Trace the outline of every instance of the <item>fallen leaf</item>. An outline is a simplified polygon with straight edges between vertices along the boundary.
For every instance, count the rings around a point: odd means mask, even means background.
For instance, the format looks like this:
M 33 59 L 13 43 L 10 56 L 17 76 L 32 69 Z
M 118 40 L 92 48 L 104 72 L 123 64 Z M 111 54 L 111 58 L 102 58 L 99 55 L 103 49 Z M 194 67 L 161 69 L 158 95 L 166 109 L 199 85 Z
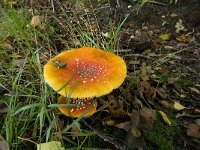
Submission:
M 153 86 L 152 88 L 149 83 L 144 81 L 142 81 L 139 83 L 139 87 L 138 91 L 140 95 L 140 97 L 144 99 L 143 93 L 144 93 L 146 97 L 148 102 L 153 105 L 154 103 L 154 99 L 156 95 L 156 90 Z
M 171 68 L 170 67 L 169 65 L 162 65 L 161 67 L 157 67 L 154 69 L 156 69 L 158 73 L 164 74 L 168 74 L 169 73 Z
M 152 129 L 153 127 L 153 121 L 155 117 L 153 115 L 153 111 L 151 109 L 144 107 L 142 109 L 141 107 L 140 114 L 141 118 L 140 121 L 141 119 L 143 126 L 144 124 L 145 129 Z
M 165 123 L 166 123 L 171 126 L 172 124 L 170 120 L 168 118 L 166 114 L 162 111 L 158 111 L 159 113 L 162 117 Z
M 81 132 L 80 125 L 78 122 L 74 122 L 73 126 L 72 126 L 71 130 L 72 134 L 71 132 L 72 138 L 74 141 L 77 136 L 77 133 L 80 133 Z
M 171 18 L 176 17 L 178 16 L 178 15 L 174 13 L 171 13 L 170 17 L 173 17 Z
M 50 142 L 37 144 L 37 150 L 64 150 L 64 147 L 61 146 L 61 142 L 56 141 L 52 141 Z
M 156 91 L 160 97 L 163 97 L 161 98 L 166 99 L 167 98 L 166 89 L 165 89 L 161 87 L 160 87 L 156 89 Z
M 193 123 L 188 123 L 190 124 L 186 124 L 183 126 L 187 128 L 187 135 L 193 137 L 200 138 L 200 128 L 197 124 Z
M 134 149 L 141 150 L 146 150 L 147 148 L 145 141 L 143 136 L 138 137 L 134 137 L 132 133 L 133 132 L 129 132 L 127 135 L 125 142 L 126 144 L 126 149 L 129 150 L 136 150 Z
M 178 37 L 177 36 L 176 41 L 183 43 L 189 43 L 192 39 L 193 38 L 188 36 L 182 35 Z
M 135 137 L 137 138 L 141 136 L 141 131 L 137 128 L 131 128 L 131 132 L 134 138 Z
M 185 109 L 187 107 L 185 107 L 178 102 L 174 102 L 174 109 L 175 109 L 179 111 Z
M 12 61 L 12 65 L 16 67 L 19 67 L 24 65 L 29 62 L 28 61 L 27 59 L 15 59 Z
M 5 140 L 0 140 L 0 150 L 10 150 L 8 142 Z
M 118 128 L 123 129 L 128 132 L 129 130 L 130 132 L 131 126 L 131 121 L 128 121 L 114 125 Z
M 108 32 L 104 33 L 102 31 L 102 36 L 106 38 L 109 38 L 110 37 Z
M 134 98 L 132 99 L 132 104 L 133 104 L 134 108 L 138 108 L 138 109 L 143 107 L 143 105 L 140 99 L 137 98 L 137 96 L 134 96 Z M 134 100 L 133 99 L 134 99 Z
M 199 127 L 200 125 L 200 119 L 196 119 L 195 122 Z
M 3 48 L 9 50 L 13 50 L 14 49 L 10 41 L 6 41 L 0 46 Z
M 164 107 L 172 109 L 175 108 L 173 106 L 173 102 L 172 102 L 168 100 L 161 100 L 158 102 L 164 106 Z
M 132 110 L 131 117 L 131 127 L 135 127 L 134 128 L 139 126 L 140 120 L 140 113 L 139 115 L 138 111 L 134 110 Z
M 169 40 L 170 38 L 169 34 L 161 34 L 160 37 L 162 40 Z
M 196 94 L 200 94 L 200 91 L 194 87 L 189 87 L 189 89 L 193 92 L 198 93 Z
M 123 100 L 115 100 L 115 97 L 112 95 L 108 95 L 110 96 L 107 96 L 109 101 L 112 102 L 108 107 L 108 108 L 110 112 L 113 116 L 126 116 L 127 114 L 127 113 L 124 109 L 124 104 Z
M 112 119 L 106 121 L 107 126 L 108 125 L 113 126 L 115 124 L 115 120 L 110 120 Z
M 199 108 L 195 108 L 195 112 L 200 113 L 200 109 Z
M 6 108 L 0 108 L 0 114 L 3 114 L 8 112 L 8 107 L 4 107 Z
M 180 33 L 180 31 L 186 31 L 185 26 L 184 28 L 183 22 L 180 18 L 178 22 L 177 21 L 175 27 L 176 29 L 176 33 Z
M 31 26 L 35 28 L 36 27 L 40 25 L 42 20 L 42 17 L 40 16 L 34 16 L 31 21 Z
M 164 48 L 167 50 L 171 50 L 175 49 L 175 47 L 168 45 L 164 45 Z

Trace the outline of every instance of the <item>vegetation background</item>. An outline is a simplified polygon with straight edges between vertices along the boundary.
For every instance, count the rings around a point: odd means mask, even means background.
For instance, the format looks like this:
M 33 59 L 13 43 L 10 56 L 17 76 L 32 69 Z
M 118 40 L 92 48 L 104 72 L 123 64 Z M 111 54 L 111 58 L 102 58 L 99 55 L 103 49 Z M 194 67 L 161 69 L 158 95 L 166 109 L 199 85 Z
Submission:
M 38 144 L 45 143 L 49 146 L 54 146 L 60 143 L 48 143 L 53 140 L 62 143 L 58 146 L 67 149 L 145 149 L 174 150 L 183 149 L 192 150 L 199 149 L 200 141 L 200 47 L 200 19 L 200 2 L 196 0 L 187 1 L 171 0 L 159 0 L 155 1 L 145 0 L 104 0 L 100 1 L 94 0 L 71 0 L 67 1 L 59 0 L 38 1 L 26 0 L 1 0 L 0 5 L 0 149 L 42 149 Z M 84 46 L 89 46 L 111 51 L 121 56 L 126 61 L 128 70 L 127 78 L 122 86 L 108 95 L 96 99 L 98 103 L 98 111 L 92 116 L 88 118 L 79 118 L 75 119 L 63 116 L 53 104 L 57 103 L 58 96 L 45 82 L 43 76 L 43 66 L 48 60 L 64 50 L 78 48 Z

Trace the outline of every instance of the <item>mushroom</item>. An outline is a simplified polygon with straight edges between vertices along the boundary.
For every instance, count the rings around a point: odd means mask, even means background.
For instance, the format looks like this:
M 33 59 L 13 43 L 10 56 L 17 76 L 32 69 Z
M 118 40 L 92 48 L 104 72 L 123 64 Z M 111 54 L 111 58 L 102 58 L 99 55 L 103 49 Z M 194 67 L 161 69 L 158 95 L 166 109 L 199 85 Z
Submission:
M 96 112 L 97 102 L 96 102 L 92 99 L 70 99 L 70 102 L 66 101 L 68 100 L 66 97 L 62 96 L 60 96 L 58 100 L 59 104 L 67 104 L 65 103 L 73 104 L 77 104 L 77 106 L 69 106 L 71 107 L 63 106 L 58 108 L 61 112 L 62 113 L 66 116 L 74 117 L 78 117 L 82 116 L 83 117 L 87 117 L 91 115 Z
M 125 79 L 127 72 L 126 64 L 122 58 L 118 56 L 111 52 L 106 51 L 95 48 L 87 47 L 71 50 L 67 50 L 61 53 L 50 60 L 44 67 L 44 78 L 47 83 L 56 91 L 63 96 L 66 97 L 70 95 L 70 98 L 79 98 L 81 99 L 97 97 L 105 95 L 109 93 L 114 89 L 118 88 L 122 84 Z

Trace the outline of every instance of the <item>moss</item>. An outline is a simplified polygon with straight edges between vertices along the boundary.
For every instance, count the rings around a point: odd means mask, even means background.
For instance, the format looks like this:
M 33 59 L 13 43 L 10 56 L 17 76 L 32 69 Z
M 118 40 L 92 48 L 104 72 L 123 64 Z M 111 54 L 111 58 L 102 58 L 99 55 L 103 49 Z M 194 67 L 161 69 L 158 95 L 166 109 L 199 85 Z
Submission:
M 174 117 L 173 113 L 172 112 L 168 112 L 168 117 L 172 123 L 172 126 L 170 126 L 165 123 L 164 122 L 161 117 L 154 123 L 154 126 L 152 130 L 145 133 L 145 137 L 148 142 L 147 146 L 149 150 L 153 149 L 166 150 L 177 150 L 182 149 L 181 145 L 183 145 L 180 140 L 181 132 L 180 128 L 177 121 Z

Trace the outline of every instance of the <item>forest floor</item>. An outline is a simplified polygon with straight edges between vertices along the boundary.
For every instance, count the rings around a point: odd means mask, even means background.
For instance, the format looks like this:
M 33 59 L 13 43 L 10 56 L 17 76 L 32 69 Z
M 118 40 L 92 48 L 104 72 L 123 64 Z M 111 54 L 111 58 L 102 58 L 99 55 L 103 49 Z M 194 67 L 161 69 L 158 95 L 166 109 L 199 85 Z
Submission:
M 47 143 L 51 141 L 59 141 L 65 149 L 128 149 L 189 150 L 199 149 L 200 141 L 200 19 L 200 4 L 198 0 L 186 1 L 155 1 L 142 4 L 138 2 L 128 1 L 78 1 L 53 1 L 49 2 L 29 1 L 18 2 L 12 1 L 7 5 L 5 0 L 1 7 L 0 16 L 0 77 L 0 148 L 5 147 L 12 149 L 36 149 L 37 143 Z M 90 46 L 112 51 L 123 57 L 127 65 L 128 72 L 127 77 L 123 84 L 108 95 L 97 98 L 98 110 L 92 117 L 74 119 L 62 115 L 57 108 L 48 107 L 52 104 L 55 104 L 58 97 L 44 81 L 43 76 L 43 67 L 49 59 L 64 50 L 78 48 L 85 46 Z

